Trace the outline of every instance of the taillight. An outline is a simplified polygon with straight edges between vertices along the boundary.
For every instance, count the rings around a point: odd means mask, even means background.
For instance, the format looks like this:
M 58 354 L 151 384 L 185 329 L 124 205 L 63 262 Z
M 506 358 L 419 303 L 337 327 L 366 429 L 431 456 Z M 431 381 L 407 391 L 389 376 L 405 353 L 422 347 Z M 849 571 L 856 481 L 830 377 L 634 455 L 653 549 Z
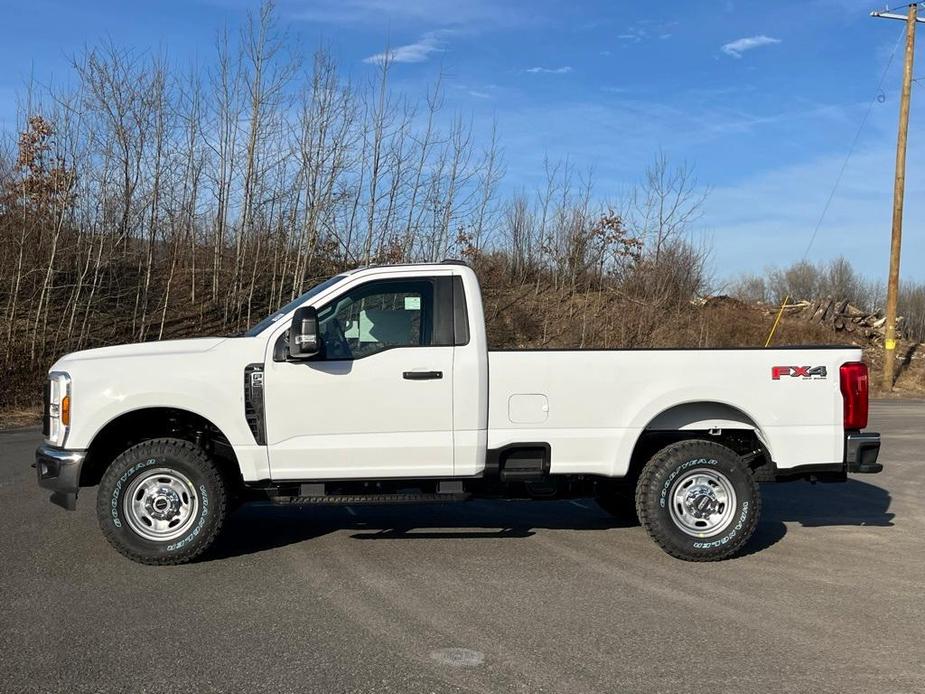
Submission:
M 840 368 L 840 385 L 844 406 L 844 430 L 859 430 L 864 428 L 868 425 L 869 381 L 867 366 L 861 362 L 844 363 Z

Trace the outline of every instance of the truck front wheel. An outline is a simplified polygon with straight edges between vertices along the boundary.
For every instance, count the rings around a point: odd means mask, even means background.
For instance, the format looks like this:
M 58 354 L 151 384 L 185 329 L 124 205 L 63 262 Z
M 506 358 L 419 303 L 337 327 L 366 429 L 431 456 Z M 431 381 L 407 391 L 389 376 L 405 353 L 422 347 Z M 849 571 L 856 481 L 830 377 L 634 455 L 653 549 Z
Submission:
M 673 444 L 659 451 L 643 468 L 636 490 L 636 506 L 640 521 L 652 539 L 671 556 L 690 561 L 714 561 L 730 557 L 742 548 L 754 532 L 760 513 L 760 492 L 751 470 L 733 450 L 714 442 L 701 440 L 689 440 Z
M 184 563 L 198 556 L 210 546 L 220 532 L 227 513 L 227 489 L 221 473 L 205 451 L 190 442 L 172 438 L 161 438 L 142 442 L 130 448 L 117 457 L 102 476 L 97 497 L 97 517 L 106 539 L 123 555 L 139 563 L 162 565 Z

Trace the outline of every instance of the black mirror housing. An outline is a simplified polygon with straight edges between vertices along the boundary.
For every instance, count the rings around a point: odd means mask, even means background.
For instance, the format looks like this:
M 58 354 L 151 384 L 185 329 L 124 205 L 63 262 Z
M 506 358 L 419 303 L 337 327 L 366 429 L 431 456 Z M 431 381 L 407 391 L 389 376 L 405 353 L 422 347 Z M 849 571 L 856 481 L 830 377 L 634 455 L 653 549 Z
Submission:
M 289 358 L 294 359 L 306 359 L 321 353 L 321 341 L 318 329 L 317 311 L 314 307 L 304 306 L 295 310 L 289 334 Z

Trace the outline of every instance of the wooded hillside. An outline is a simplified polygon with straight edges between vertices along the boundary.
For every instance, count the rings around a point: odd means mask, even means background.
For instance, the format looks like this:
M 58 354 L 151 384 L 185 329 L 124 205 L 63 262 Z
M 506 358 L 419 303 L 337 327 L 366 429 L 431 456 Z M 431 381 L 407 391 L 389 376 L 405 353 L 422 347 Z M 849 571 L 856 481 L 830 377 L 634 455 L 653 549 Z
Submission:
M 495 128 L 476 127 L 464 113 L 447 113 L 439 79 L 419 100 L 391 89 L 391 65 L 386 54 L 368 79 L 345 76 L 324 48 L 305 63 L 289 52 L 290 42 L 267 4 L 235 35 L 220 36 L 209 69 L 174 65 L 167 56 L 135 52 L 107 42 L 74 60 L 72 89 L 34 89 L 24 96 L 21 133 L 6 133 L 0 157 L 0 408 L 33 406 L 49 364 L 62 353 L 114 343 L 239 332 L 327 276 L 356 265 L 463 258 L 478 270 L 485 290 L 492 346 L 725 346 L 762 344 L 771 320 L 730 322 L 734 315 L 691 303 L 711 290 L 706 251 L 688 235 L 706 197 L 690 169 L 658 155 L 636 189 L 606 205 L 587 178 L 564 163 L 547 163 L 540 190 L 502 195 L 503 150 Z M 786 324 L 777 341 L 816 339 Z

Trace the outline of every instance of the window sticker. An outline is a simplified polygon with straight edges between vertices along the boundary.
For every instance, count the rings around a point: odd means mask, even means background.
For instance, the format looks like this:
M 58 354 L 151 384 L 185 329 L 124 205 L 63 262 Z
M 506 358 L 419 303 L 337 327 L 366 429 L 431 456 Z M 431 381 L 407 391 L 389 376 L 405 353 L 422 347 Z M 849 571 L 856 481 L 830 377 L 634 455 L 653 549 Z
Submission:
M 421 306 L 421 296 L 406 296 L 404 299 L 404 309 L 409 311 L 412 310 L 420 310 Z

